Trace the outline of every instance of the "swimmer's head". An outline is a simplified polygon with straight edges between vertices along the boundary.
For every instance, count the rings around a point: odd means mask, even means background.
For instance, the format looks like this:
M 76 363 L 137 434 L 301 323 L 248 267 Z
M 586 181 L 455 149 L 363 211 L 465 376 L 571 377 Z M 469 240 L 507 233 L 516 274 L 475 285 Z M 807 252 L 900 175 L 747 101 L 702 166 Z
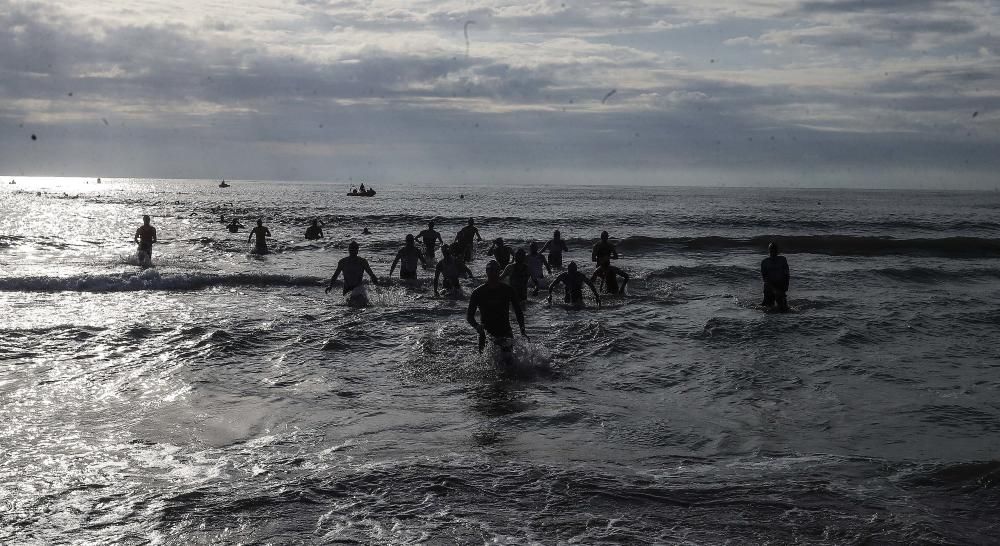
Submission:
M 493 281 L 498 280 L 500 272 L 500 267 L 497 261 L 491 260 L 486 264 L 485 269 L 488 280 Z
M 515 253 L 515 261 L 519 262 L 523 262 L 526 256 L 525 250 L 523 248 L 519 248 Z
M 149 225 L 151 220 L 149 215 L 144 215 L 143 217 L 143 221 L 145 225 Z
M 600 236 L 602 241 L 607 241 L 609 237 L 609 235 L 607 231 L 602 231 Z
M 442 255 L 445 257 L 450 257 L 451 255 L 451 250 L 449 245 L 448 244 L 444 244 L 441 248 Z
M 318 219 L 314 219 L 312 222 L 313 227 L 314 226 L 318 226 Z
M 433 221 L 429 221 L 428 223 L 428 227 L 429 229 L 433 229 L 435 224 L 434 223 Z
M 577 264 L 574 262 L 570 262 L 567 267 L 568 272 L 571 273 L 575 273 L 577 270 Z
M 502 246 L 504 242 L 502 238 L 503 237 L 497 237 L 494 242 L 497 246 L 498 245 Z
M 768 248 L 770 256 L 775 257 L 778 255 L 780 251 L 778 246 L 775 242 L 771 242 Z
M 558 240 L 559 238 L 560 240 L 561 236 L 560 230 L 556 229 L 553 233 L 553 238 Z
M 259 226 L 262 226 L 262 219 L 258 219 L 256 223 L 258 227 Z
M 414 244 L 414 236 L 411 234 L 407 234 L 405 238 L 405 243 L 406 241 L 407 246 L 413 246 Z
M 349 254 L 352 256 L 356 256 L 358 254 L 359 250 L 359 244 L 355 241 L 351 241 L 348 247 Z
M 474 224 L 474 219 L 470 217 L 468 223 L 469 226 L 473 226 Z
M 529 247 L 531 254 L 536 254 L 538 251 L 538 246 L 537 242 L 532 242 Z

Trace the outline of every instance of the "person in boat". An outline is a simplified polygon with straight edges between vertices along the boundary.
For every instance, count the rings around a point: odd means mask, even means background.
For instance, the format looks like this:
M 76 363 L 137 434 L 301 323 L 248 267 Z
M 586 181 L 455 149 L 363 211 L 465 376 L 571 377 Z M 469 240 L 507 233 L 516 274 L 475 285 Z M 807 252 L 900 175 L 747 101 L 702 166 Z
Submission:
M 344 276 L 343 285 L 343 294 L 345 295 L 362 286 L 364 274 L 368 274 L 373 284 L 378 284 L 378 279 L 372 270 L 367 260 L 358 256 L 359 250 L 359 244 L 353 240 L 348 246 L 348 256 L 343 258 L 339 261 L 336 269 L 325 292 L 329 294 L 338 278 L 342 272 Z
M 305 230 L 305 239 L 310 240 L 316 240 L 324 237 L 321 225 L 318 219 L 314 219 L 309 227 Z
M 361 183 L 358 191 L 360 192 L 358 193 L 365 193 L 366 191 L 366 189 L 364 183 Z
M 607 231 L 602 231 L 599 242 L 594 245 L 592 252 L 592 261 L 599 264 L 606 258 L 610 263 L 610 259 L 618 259 L 619 256 L 615 247 L 609 240 L 609 235 Z
M 417 279 L 417 266 L 418 260 L 425 268 L 427 264 L 424 256 L 416 246 L 413 234 L 408 234 L 405 239 L 405 245 L 398 251 L 394 260 L 391 265 L 389 273 L 389 278 L 391 278 L 397 264 L 400 264 L 400 279 L 413 280 Z
M 470 218 L 467 225 L 459 231 L 456 237 L 456 243 L 460 245 L 461 253 L 455 252 L 456 256 L 462 257 L 464 262 L 471 262 L 473 258 L 473 251 L 474 239 L 483 240 L 478 229 L 474 223 L 474 219 Z
M 627 283 L 629 279 L 629 275 L 618 267 L 611 265 L 609 257 L 604 257 L 590 279 L 592 283 L 599 278 L 603 281 L 604 291 L 610 294 L 624 294 Z M 622 278 L 622 284 L 618 284 L 618 277 Z
M 134 242 L 138 243 L 138 253 L 145 253 L 148 259 L 152 259 L 152 245 L 157 242 L 156 229 L 150 224 L 151 220 L 149 215 L 143 215 L 143 225 L 138 228 L 134 236 Z
M 251 253 L 256 254 L 264 254 L 268 253 L 268 249 L 266 241 L 266 237 L 272 237 L 271 233 L 268 228 L 263 225 L 262 219 L 258 219 L 255 227 L 251 231 L 248 237 L 248 244 L 256 237 L 255 245 Z
M 527 338 L 524 316 L 516 293 L 513 288 L 501 282 L 499 264 L 493 259 L 486 266 L 487 281 L 472 291 L 467 312 L 467 321 L 479 333 L 479 353 L 485 348 L 487 333 L 498 343 L 504 353 L 510 353 L 513 345 L 513 332 L 511 328 L 509 313 L 513 309 L 522 335 Z M 476 320 L 477 309 L 479 312 L 481 323 Z
M 505 244 L 503 238 L 497 237 L 487 252 L 487 256 L 493 256 L 499 264 L 501 268 L 506 268 L 509 263 L 510 263 L 514 253 L 513 249 L 509 246 Z
M 226 226 L 229 232 L 234 233 L 238 233 L 240 229 L 244 228 L 245 226 L 241 224 L 237 218 L 233 217 L 229 223 Z
M 473 278 L 473 272 L 463 263 L 458 261 L 452 254 L 449 245 L 443 245 L 441 249 L 442 253 L 442 259 L 437 264 L 435 269 L 434 284 L 434 292 L 436 296 L 439 295 L 438 284 L 440 277 L 443 277 L 443 288 L 446 290 L 452 290 L 460 288 L 460 284 L 459 280 L 462 273 L 465 273 L 468 278 Z
M 358 192 L 357 188 L 352 187 L 350 193 L 350 195 L 357 195 L 358 193 Z
M 583 305 L 583 294 L 582 289 L 584 285 L 588 286 L 593 293 L 599 306 L 600 304 L 600 297 L 592 281 L 583 274 L 579 272 L 575 262 L 570 262 L 566 271 L 555 277 L 548 287 L 549 294 L 548 299 L 549 303 L 552 303 L 552 290 L 557 284 L 562 283 L 565 285 L 564 294 L 564 302 L 574 305 Z
M 435 260 L 436 243 L 440 241 L 443 246 L 444 242 L 439 232 L 435 231 L 433 221 L 429 221 L 426 229 L 417 234 L 417 238 L 422 239 L 425 249 L 426 258 L 428 262 Z
M 553 238 L 544 245 L 541 250 L 542 252 L 549 251 L 548 260 L 551 267 L 556 268 L 562 268 L 562 252 L 568 252 L 568 248 L 565 242 L 561 237 L 560 229 L 553 232 Z
M 763 300 L 761 305 L 767 308 L 777 307 L 779 311 L 784 312 L 789 310 L 787 302 L 787 291 L 789 286 L 790 276 L 787 260 L 784 256 L 779 255 L 779 246 L 772 241 L 769 245 L 769 256 L 762 261 L 760 267 L 763 284 Z
M 537 242 L 532 242 L 529 247 L 529 253 L 525 260 L 530 272 L 531 278 L 535 285 L 533 295 L 537 295 L 539 289 L 544 278 L 543 266 L 551 276 L 552 268 L 543 254 L 539 253 L 539 248 Z
M 509 278 L 510 286 L 514 289 L 519 301 L 527 301 L 527 286 L 530 279 L 531 281 L 531 272 L 526 260 L 526 254 L 523 248 L 516 250 L 514 257 L 514 262 L 510 264 L 504 269 L 500 275 L 500 279 Z

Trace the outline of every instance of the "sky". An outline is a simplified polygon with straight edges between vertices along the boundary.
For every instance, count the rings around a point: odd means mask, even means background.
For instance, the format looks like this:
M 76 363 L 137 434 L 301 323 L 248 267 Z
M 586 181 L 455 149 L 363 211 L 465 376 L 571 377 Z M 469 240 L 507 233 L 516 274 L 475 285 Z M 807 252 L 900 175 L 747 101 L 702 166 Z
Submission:
M 0 0 L 0 174 L 15 175 L 357 181 L 388 183 L 542 183 L 988 189 L 1000 187 L 1000 0 L 553 0 L 539 1 L 405 0 L 77 1 L 67 2 Z

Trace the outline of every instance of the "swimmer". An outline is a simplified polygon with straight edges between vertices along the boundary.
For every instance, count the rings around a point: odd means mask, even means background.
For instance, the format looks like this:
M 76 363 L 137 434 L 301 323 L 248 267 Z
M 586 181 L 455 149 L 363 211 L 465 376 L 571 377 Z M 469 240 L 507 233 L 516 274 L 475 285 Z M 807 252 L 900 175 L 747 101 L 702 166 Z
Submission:
M 510 262 L 513 255 L 513 251 L 510 246 L 505 245 L 503 238 L 498 237 L 493 243 L 487 253 L 488 256 L 494 256 L 500 267 L 505 268 Z
M 532 278 L 530 269 L 526 261 L 526 252 L 522 249 L 518 249 L 515 253 L 514 262 L 507 266 L 500 275 L 501 279 L 510 277 L 510 285 L 514 289 L 519 301 L 527 301 L 527 287 L 528 281 Z
M 592 252 L 592 261 L 600 263 L 606 257 L 610 263 L 610 259 L 618 259 L 619 256 L 615 247 L 609 240 L 609 235 L 607 231 L 602 231 L 601 235 L 601 239 L 598 243 L 594 245 Z
M 270 237 L 271 233 L 267 227 L 263 226 L 262 219 L 258 219 L 256 226 L 251 231 L 248 237 L 248 245 L 256 237 L 255 247 L 252 251 L 253 254 L 268 254 L 268 249 L 266 241 L 266 237 Z
M 138 245 L 138 253 L 146 253 L 147 259 L 151 260 L 152 254 L 152 245 L 157 242 L 156 229 L 150 224 L 151 220 L 149 215 L 143 215 L 143 225 L 138 228 L 134 236 L 134 240 Z
M 405 246 L 399 249 L 394 260 L 391 265 L 389 273 L 389 278 L 391 278 L 396 265 L 401 262 L 400 269 L 400 279 L 414 280 L 417 279 L 417 264 L 418 260 L 426 267 L 427 263 L 423 255 L 415 245 L 415 240 L 413 234 L 408 234 L 405 239 Z
M 473 273 L 465 264 L 460 262 L 453 257 L 449 245 L 443 245 L 441 249 L 442 251 L 442 260 L 437 263 L 434 279 L 434 292 L 436 296 L 439 295 L 438 286 L 439 277 L 444 277 L 443 286 L 444 290 L 452 290 L 460 287 L 459 280 L 460 276 L 464 271 L 468 278 L 473 278 Z
M 564 301 L 569 304 L 583 306 L 583 296 L 582 289 L 584 285 L 588 286 L 592 291 L 599 306 L 601 301 L 593 282 L 584 275 L 578 271 L 577 266 L 575 262 L 569 262 L 566 272 L 562 273 L 555 277 L 548 287 L 549 293 L 548 300 L 551 305 L 552 301 L 552 290 L 554 286 L 561 282 L 565 283 L 565 290 Z
M 496 261 L 492 260 L 486 266 L 487 281 L 473 291 L 470 297 L 466 320 L 479 332 L 479 352 L 482 353 L 486 343 L 486 333 L 492 336 L 499 342 L 503 352 L 508 353 L 512 350 L 513 334 L 510 323 L 509 311 L 512 306 L 519 326 L 521 334 L 528 339 L 525 328 L 524 316 L 513 288 L 501 282 L 499 274 L 500 268 Z M 478 308 L 482 323 L 476 322 L 476 312 Z
M 324 238 L 324 235 L 322 229 L 321 224 L 318 219 L 314 219 L 310 225 L 305 232 L 305 239 L 310 240 L 314 240 Z
M 228 231 L 232 233 L 238 233 L 240 229 L 246 227 L 240 223 L 238 219 L 234 217 L 227 226 Z
M 565 242 L 561 237 L 560 229 L 553 232 L 553 238 L 542 247 L 541 252 L 549 251 L 548 261 L 552 268 L 562 268 L 562 252 L 568 252 L 568 248 Z
M 543 265 L 551 276 L 552 269 L 544 255 L 539 253 L 538 243 L 532 242 L 529 247 L 529 253 L 526 258 L 525 262 L 528 266 L 531 276 L 531 278 L 535 285 L 532 295 L 537 295 L 538 291 L 541 286 L 541 282 L 544 277 L 543 270 Z
M 611 265 L 609 258 L 604 258 L 598 267 L 591 276 L 591 282 L 598 278 L 603 279 L 605 292 L 611 294 L 624 294 L 627 283 L 629 279 L 629 275 L 621 269 Z M 617 277 L 624 279 L 619 287 Z
M 359 246 L 358 242 L 352 241 L 348 247 L 348 256 L 343 258 L 339 261 L 336 269 L 325 292 L 329 293 L 342 271 L 344 275 L 343 288 L 343 294 L 345 295 L 362 285 L 364 273 L 368 274 L 373 284 L 378 284 L 378 279 L 372 270 L 367 260 L 358 256 Z
M 779 311 L 785 312 L 789 311 L 786 294 L 789 286 L 790 274 L 786 257 L 779 255 L 779 246 L 773 242 L 769 244 L 769 256 L 762 261 L 760 266 L 763 283 L 763 300 L 761 305 L 767 308 L 777 307 Z
M 461 253 L 453 249 L 456 257 L 462 258 L 464 262 L 470 262 L 473 258 L 473 250 L 474 238 L 483 241 L 479 231 L 474 224 L 474 219 L 470 218 L 467 225 L 460 230 L 456 237 L 456 241 L 461 247 Z
M 435 260 L 435 251 L 436 243 L 440 241 L 443 246 L 444 242 L 439 232 L 434 230 L 434 222 L 429 220 L 427 229 L 423 230 L 417 234 L 417 238 L 421 239 L 424 245 L 426 257 L 428 262 Z
M 366 227 L 364 227 L 362 233 L 364 235 L 369 235 L 371 234 L 370 230 Z

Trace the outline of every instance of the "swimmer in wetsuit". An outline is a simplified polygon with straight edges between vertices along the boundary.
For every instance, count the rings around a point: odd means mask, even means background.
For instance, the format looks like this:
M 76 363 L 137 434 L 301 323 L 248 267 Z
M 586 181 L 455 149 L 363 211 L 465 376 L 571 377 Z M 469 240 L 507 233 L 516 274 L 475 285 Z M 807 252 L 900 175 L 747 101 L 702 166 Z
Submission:
M 553 232 L 553 238 L 542 247 L 541 252 L 549 251 L 548 260 L 551 267 L 556 268 L 562 268 L 562 252 L 568 252 L 568 248 L 565 242 L 561 237 L 560 229 Z
M 629 279 L 629 275 L 622 270 L 610 264 L 610 258 L 605 258 L 591 276 L 591 282 L 598 278 L 603 279 L 605 292 L 611 294 L 624 294 L 627 283 Z M 618 276 L 623 279 L 622 284 L 618 286 Z
M 500 279 L 509 278 L 511 287 L 514 289 L 519 301 L 527 301 L 527 289 L 528 281 L 532 279 L 531 271 L 526 261 L 526 254 L 522 247 L 515 252 L 514 262 L 507 266 L 500 275 Z
M 444 277 L 443 288 L 446 290 L 452 290 L 460 288 L 459 277 L 464 272 L 468 278 L 473 278 L 473 273 L 465 264 L 460 262 L 453 257 L 449 245 L 443 245 L 441 249 L 442 251 L 442 260 L 438 262 L 435 270 L 434 283 L 434 292 L 436 296 L 439 295 L 438 286 L 439 277 Z
M 325 292 L 329 293 L 338 277 L 342 271 L 344 275 L 343 288 L 343 294 L 345 295 L 362 285 L 364 273 L 368 274 L 373 284 L 378 284 L 378 279 L 372 270 L 367 260 L 358 256 L 359 246 L 357 242 L 353 241 L 348 246 L 348 256 L 340 260 L 337 267 Z
M 271 233 L 267 227 L 263 226 L 262 220 L 258 218 L 257 225 L 251 231 L 248 237 L 248 243 L 256 237 L 255 247 L 252 251 L 253 254 L 264 254 L 268 253 L 268 249 L 266 241 L 266 237 L 270 237 Z
M 460 247 L 461 252 L 454 248 L 452 250 L 456 257 L 461 259 L 465 262 L 470 262 L 473 258 L 473 252 L 474 238 L 482 242 L 482 237 L 474 223 L 474 219 L 470 218 L 467 225 L 460 230 L 456 236 L 456 242 Z
M 601 235 L 601 239 L 598 243 L 594 245 L 592 252 L 592 261 L 600 264 L 605 257 L 610 263 L 610 259 L 618 259 L 619 256 L 615 247 L 609 240 L 609 235 L 607 231 L 602 231 Z
M 309 227 L 305 230 L 305 239 L 310 240 L 316 240 L 324 237 L 324 235 L 318 219 L 314 219 Z
M 405 240 L 405 246 L 400 249 L 391 265 L 389 273 L 389 278 L 391 278 L 396 265 L 401 262 L 400 269 L 400 279 L 414 280 L 417 279 L 417 263 L 418 261 L 426 267 L 427 263 L 423 255 L 415 245 L 414 235 L 408 234 Z
M 134 236 L 134 240 L 138 245 L 138 253 L 145 253 L 149 260 L 152 256 L 152 245 L 157 241 L 155 228 L 150 224 L 151 220 L 149 215 L 143 215 L 143 225 L 138 228 Z
M 786 293 L 789 286 L 790 274 L 786 257 L 779 255 L 779 249 L 776 243 L 772 242 L 769 246 L 769 257 L 762 260 L 760 268 L 763 282 L 763 300 L 761 305 L 768 308 L 777 307 L 779 311 L 785 312 L 789 311 Z
M 494 256 L 501 269 L 506 267 L 510 262 L 514 253 L 510 246 L 505 244 L 503 238 L 498 237 L 487 252 L 487 256 Z
M 567 303 L 580 306 L 584 304 L 582 289 L 584 285 L 588 286 L 592 291 L 599 306 L 601 301 L 593 282 L 584 275 L 578 271 L 577 266 L 575 262 L 570 262 L 566 272 L 562 273 L 555 277 L 548 287 L 549 292 L 548 301 L 552 303 L 552 288 L 562 281 L 565 285 L 565 292 L 564 301 Z
M 500 342 L 501 347 L 504 352 L 510 352 L 512 348 L 513 334 L 510 324 L 509 311 L 512 306 L 519 326 L 521 334 L 527 338 L 523 312 L 513 288 L 501 282 L 499 274 L 500 268 L 496 261 L 492 260 L 486 266 L 487 281 L 473 291 L 470 297 L 467 313 L 467 321 L 479 332 L 479 351 L 482 352 L 486 343 L 486 334 L 490 335 Z M 476 312 L 478 308 L 482 323 L 476 322 Z
M 240 229 L 246 227 L 240 223 L 238 219 L 234 217 L 226 227 L 230 233 L 238 233 Z
M 535 285 L 532 295 L 537 295 L 538 291 L 541 286 L 541 282 L 544 277 L 543 265 L 551 276 L 552 269 L 544 255 L 539 253 L 538 244 L 532 241 L 529 248 L 530 251 L 525 260 L 531 274 L 531 278 Z
M 439 232 L 434 230 L 434 222 L 429 220 L 427 229 L 423 230 L 417 234 L 417 238 L 421 239 L 424 245 L 427 261 L 431 261 L 435 260 L 435 253 L 436 243 L 440 241 L 443 246 L 444 242 Z

